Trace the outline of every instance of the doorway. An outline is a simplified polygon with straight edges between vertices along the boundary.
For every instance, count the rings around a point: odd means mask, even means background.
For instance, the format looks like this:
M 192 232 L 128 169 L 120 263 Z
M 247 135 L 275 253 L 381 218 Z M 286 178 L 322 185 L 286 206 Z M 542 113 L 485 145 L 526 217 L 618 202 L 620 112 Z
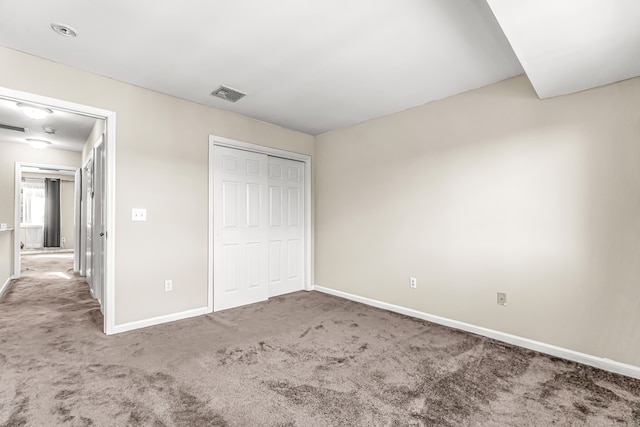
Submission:
M 16 180 L 20 183 L 19 198 L 19 222 L 20 255 L 35 254 L 42 252 L 75 252 L 76 230 L 74 222 L 76 203 L 76 194 L 79 183 L 75 181 L 79 168 L 68 166 L 54 166 L 19 162 L 16 166 Z
M 214 136 L 210 136 L 209 147 L 210 195 L 209 258 L 209 310 L 216 311 L 266 300 L 270 297 L 300 290 L 311 290 L 311 157 L 309 156 Z
M 100 254 L 100 266 L 101 282 L 103 290 L 101 304 L 104 316 L 104 334 L 114 334 L 115 320 L 115 309 L 114 305 L 115 283 L 114 273 L 115 269 L 115 154 L 116 116 L 115 112 L 47 97 L 0 87 L 0 98 L 17 103 L 21 102 L 36 105 L 56 111 L 61 111 L 104 120 L 106 131 L 103 139 L 102 150 L 102 190 L 104 195 L 102 207 L 104 228 L 97 233 L 103 240 L 102 250 Z M 14 233 L 12 279 L 20 278 L 20 233 Z M 19 202 L 21 174 L 21 165 L 16 163 L 15 213 L 14 224 L 20 224 Z M 80 212 L 79 199 L 76 203 L 76 212 Z M 77 173 L 76 183 L 81 182 L 81 177 Z M 80 264 L 74 262 L 74 268 Z M 82 191 L 76 190 L 76 195 Z

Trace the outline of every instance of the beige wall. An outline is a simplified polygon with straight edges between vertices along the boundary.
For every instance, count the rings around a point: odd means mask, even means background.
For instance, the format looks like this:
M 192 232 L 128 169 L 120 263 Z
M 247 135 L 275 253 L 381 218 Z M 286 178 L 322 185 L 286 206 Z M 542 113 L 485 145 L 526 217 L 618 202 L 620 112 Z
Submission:
M 245 117 L 200 105 L 75 69 L 5 48 L 0 48 L 0 86 L 115 111 L 117 115 L 116 182 L 116 325 L 207 306 L 208 166 L 208 135 L 212 134 L 305 154 L 313 154 L 314 140 L 311 136 Z M 147 208 L 147 221 L 133 223 L 131 219 L 131 208 Z M 164 279 L 173 279 L 173 292 L 164 292 Z
M 14 208 L 15 192 L 15 162 L 43 164 L 59 166 L 80 167 L 81 157 L 81 153 L 65 150 L 53 150 L 49 149 L 41 150 L 36 150 L 26 144 L 22 144 L 0 141 L 0 222 L 5 222 L 14 226 L 14 218 L 15 212 Z M 30 175 L 26 172 L 24 176 L 37 176 L 42 177 L 45 175 L 39 174 Z M 66 179 L 73 179 L 73 177 L 55 176 L 56 177 Z
M 540 101 L 523 75 L 485 88 L 316 137 L 316 284 L 633 365 L 640 366 L 640 101 L 640 78 L 576 94 Z M 507 292 L 508 306 L 496 305 L 496 291 Z M 417 289 L 410 289 L 409 276 L 417 277 Z
M 26 144 L 7 142 L 0 141 L 0 221 L 16 228 L 14 232 L 19 233 L 19 224 L 14 224 L 15 208 L 15 162 L 33 163 L 62 166 L 80 167 L 81 153 L 64 150 L 36 150 Z M 0 287 L 12 273 L 13 259 L 13 248 L 12 243 L 8 244 L 4 240 L 12 240 L 14 236 L 8 237 L 8 233 L 3 233 L 0 251 Z M 0 86 L 4 85 L 0 79 Z

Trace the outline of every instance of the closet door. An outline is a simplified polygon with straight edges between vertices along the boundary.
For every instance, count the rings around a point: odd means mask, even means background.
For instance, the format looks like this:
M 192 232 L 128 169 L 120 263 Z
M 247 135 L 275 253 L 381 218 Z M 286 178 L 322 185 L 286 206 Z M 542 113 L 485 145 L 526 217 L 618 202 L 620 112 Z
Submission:
M 304 289 L 304 233 L 305 229 L 304 218 L 304 163 L 275 157 L 269 157 L 268 171 L 269 177 L 269 198 L 268 202 L 269 218 L 269 297 L 297 291 Z
M 268 196 L 268 180 L 267 171 L 268 159 L 266 155 L 218 146 L 214 146 L 214 175 L 213 179 L 214 207 L 214 273 L 214 311 L 230 308 L 262 301 L 268 298 Z

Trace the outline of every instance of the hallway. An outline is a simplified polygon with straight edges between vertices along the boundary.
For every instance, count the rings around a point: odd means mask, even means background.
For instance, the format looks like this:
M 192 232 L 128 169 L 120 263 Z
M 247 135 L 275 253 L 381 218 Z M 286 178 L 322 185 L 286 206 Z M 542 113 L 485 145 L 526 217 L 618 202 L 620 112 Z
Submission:
M 73 272 L 73 252 L 49 252 L 37 254 L 21 255 L 21 277 L 12 283 L 0 301 L 2 308 L 1 312 L 11 315 L 0 317 L 0 332 L 4 333 L 13 324 L 20 325 L 23 329 L 25 324 L 32 326 L 31 330 L 42 327 L 51 332 L 64 329 L 65 324 L 74 323 L 85 317 L 89 317 L 99 333 L 102 333 L 102 315 L 100 311 L 98 302 L 91 297 L 85 278 Z M 56 323 L 51 323 L 54 318 Z

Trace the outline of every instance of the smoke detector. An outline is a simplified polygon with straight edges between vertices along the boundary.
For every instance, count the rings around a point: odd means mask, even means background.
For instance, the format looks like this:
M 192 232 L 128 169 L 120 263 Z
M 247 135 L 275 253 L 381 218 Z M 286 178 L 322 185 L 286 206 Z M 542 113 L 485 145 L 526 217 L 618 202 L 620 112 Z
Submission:
M 212 92 L 211 95 L 215 96 L 224 100 L 232 102 L 236 102 L 247 94 L 241 92 L 237 90 L 224 85 L 222 85 L 217 89 Z

